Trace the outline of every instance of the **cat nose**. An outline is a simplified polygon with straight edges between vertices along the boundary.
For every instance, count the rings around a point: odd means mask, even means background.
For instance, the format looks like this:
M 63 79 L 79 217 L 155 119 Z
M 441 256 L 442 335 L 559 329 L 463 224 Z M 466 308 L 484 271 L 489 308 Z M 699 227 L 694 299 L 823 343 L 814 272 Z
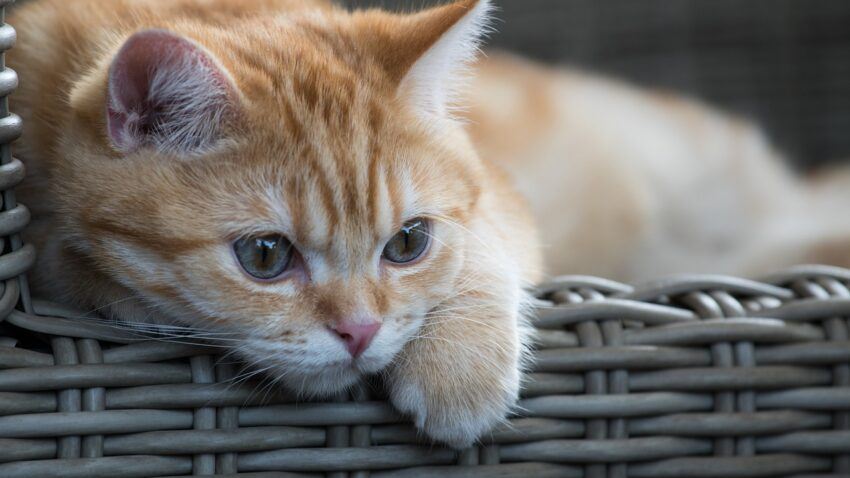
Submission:
M 381 323 L 376 321 L 364 323 L 347 320 L 343 320 L 330 327 L 333 332 L 341 339 L 352 356 L 356 358 L 360 355 L 368 348 L 381 326 Z

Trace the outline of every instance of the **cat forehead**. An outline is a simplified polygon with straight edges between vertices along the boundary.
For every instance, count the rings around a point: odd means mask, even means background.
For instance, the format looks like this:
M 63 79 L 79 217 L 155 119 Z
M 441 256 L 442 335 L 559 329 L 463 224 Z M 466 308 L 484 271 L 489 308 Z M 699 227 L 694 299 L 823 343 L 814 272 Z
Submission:
M 362 48 L 356 35 L 347 28 L 348 19 L 346 15 L 334 15 L 332 20 L 320 12 L 280 17 L 266 21 L 246 21 L 237 26 L 212 31 L 213 34 L 196 38 L 222 61 L 246 95 L 265 100 L 298 93 L 309 106 L 322 99 L 345 103 L 346 96 L 337 96 L 337 92 L 361 93 L 367 89 L 390 91 L 394 86 L 388 81 L 386 72 L 376 59 Z
M 330 247 L 332 237 L 361 243 L 377 241 L 400 225 L 405 218 L 440 206 L 428 179 L 421 176 L 420 168 L 412 168 L 413 163 L 395 160 L 384 160 L 362 156 L 363 152 L 353 149 L 336 154 L 323 151 L 296 155 L 283 160 L 268 156 L 263 163 L 242 168 L 230 178 L 221 178 L 232 185 L 228 192 L 233 205 L 222 210 L 230 223 L 235 223 L 235 232 L 273 230 L 285 232 L 301 244 L 324 248 Z
M 367 78 L 368 73 L 361 73 L 349 67 L 330 67 L 325 63 L 312 67 L 302 66 L 276 69 L 274 75 L 260 74 L 254 71 L 246 71 L 243 92 L 250 104 L 255 127 L 291 141 L 332 144 L 336 142 L 353 146 L 350 142 L 369 137 L 377 137 L 389 130 L 402 130 L 409 119 L 404 115 L 403 103 L 397 101 L 393 94 Z
M 205 173 L 197 176 L 202 182 L 203 196 L 222 205 L 213 208 L 219 223 L 228 225 L 226 234 L 231 235 L 276 231 L 286 233 L 300 245 L 322 250 L 365 247 L 360 251 L 349 250 L 348 255 L 364 256 L 371 252 L 367 249 L 388 239 L 406 220 L 423 215 L 443 215 L 457 218 L 472 206 L 478 186 L 474 173 L 460 161 L 451 159 L 451 153 L 438 148 L 406 148 L 389 145 L 377 146 L 368 138 L 360 141 L 328 143 L 318 140 L 314 149 L 300 146 L 284 152 L 276 148 L 265 148 L 259 143 L 252 143 L 249 149 L 230 155 L 222 166 L 207 165 L 199 158 Z M 216 197 L 226 198 L 222 204 Z

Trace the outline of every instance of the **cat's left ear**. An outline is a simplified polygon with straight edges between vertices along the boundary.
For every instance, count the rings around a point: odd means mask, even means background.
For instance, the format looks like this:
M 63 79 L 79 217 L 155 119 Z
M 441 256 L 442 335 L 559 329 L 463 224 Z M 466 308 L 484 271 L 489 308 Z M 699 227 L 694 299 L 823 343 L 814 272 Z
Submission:
M 152 147 L 162 152 L 189 155 L 203 152 L 213 148 L 219 139 L 221 131 L 236 109 L 236 93 L 227 73 L 201 46 L 186 38 L 165 30 L 152 29 L 134 33 L 123 45 L 113 59 L 109 68 L 107 108 L 107 131 L 114 147 L 125 154 L 146 147 Z
M 369 46 L 392 79 L 397 82 L 399 98 L 412 103 L 414 107 L 429 115 L 446 116 L 463 79 L 465 71 L 478 54 L 482 36 L 487 31 L 493 6 L 489 0 L 461 0 L 434 8 L 410 15 L 374 19 L 368 27 L 372 30 L 365 36 Z

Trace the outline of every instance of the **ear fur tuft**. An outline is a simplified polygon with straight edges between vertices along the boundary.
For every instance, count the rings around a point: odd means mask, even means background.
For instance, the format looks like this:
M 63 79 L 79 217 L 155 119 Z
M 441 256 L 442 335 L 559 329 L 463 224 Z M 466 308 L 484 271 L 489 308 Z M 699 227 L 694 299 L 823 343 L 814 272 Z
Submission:
M 126 41 L 112 62 L 109 72 L 107 112 L 108 134 L 115 148 L 124 153 L 130 153 L 144 147 L 152 147 L 160 151 L 178 154 L 198 154 L 213 148 L 217 143 L 225 117 L 233 110 L 234 102 L 233 88 L 226 73 L 201 47 L 189 40 L 164 30 L 144 30 L 133 35 Z

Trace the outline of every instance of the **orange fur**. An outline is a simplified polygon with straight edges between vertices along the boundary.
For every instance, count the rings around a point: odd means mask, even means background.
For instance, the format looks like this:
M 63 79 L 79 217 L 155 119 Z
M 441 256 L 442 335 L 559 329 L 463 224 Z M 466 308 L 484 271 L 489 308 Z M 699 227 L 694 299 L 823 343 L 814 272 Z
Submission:
M 16 10 L 10 22 L 19 30 L 19 45 L 8 60 L 23 80 L 12 106 L 29 126 L 17 149 L 33 176 L 22 197 L 37 212 L 29 238 L 43 251 L 33 280 L 40 293 L 131 322 L 153 321 L 235 335 L 241 355 L 304 393 L 325 394 L 344 389 L 364 373 L 385 372 L 394 403 L 412 416 L 429 437 L 465 447 L 502 418 L 517 397 L 524 336 L 521 313 L 523 286 L 538 279 L 539 263 L 531 219 L 504 175 L 480 160 L 459 123 L 447 116 L 430 116 L 403 93 L 419 81 L 420 57 L 458 53 L 442 39 L 459 35 L 457 48 L 472 48 L 465 23 L 470 15 L 483 15 L 483 3 L 467 0 L 408 16 L 374 10 L 350 13 L 321 2 L 289 0 L 119 0 L 40 0 Z M 179 48 L 199 49 L 230 86 L 228 113 L 214 141 L 196 154 L 182 155 L 164 146 L 115 146 L 106 120 L 119 100 L 106 96 L 115 81 L 111 73 L 131 35 L 147 31 L 165 31 L 189 41 Z M 240 270 L 230 251 L 233 239 L 264 231 L 285 233 L 297 248 L 306 274 L 272 283 L 256 283 Z M 431 217 L 434 240 L 427 258 L 408 267 L 389 267 L 379 257 L 384 245 L 409 218 Z M 372 346 L 355 361 L 328 331 L 334 320 L 359 314 L 379 317 L 384 323 Z M 127 62 L 140 61 L 141 49 Z

